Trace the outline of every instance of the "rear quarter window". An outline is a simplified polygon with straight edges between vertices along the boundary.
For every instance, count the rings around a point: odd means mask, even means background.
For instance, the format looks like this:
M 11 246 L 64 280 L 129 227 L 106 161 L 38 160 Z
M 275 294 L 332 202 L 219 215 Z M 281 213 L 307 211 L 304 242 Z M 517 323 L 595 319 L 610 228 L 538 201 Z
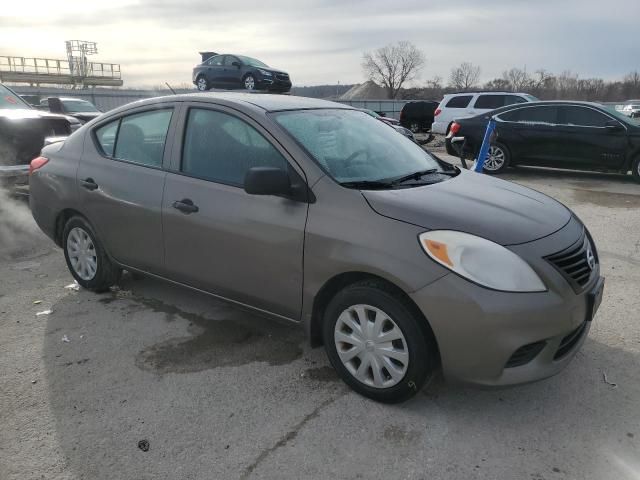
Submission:
M 450 99 L 445 106 L 447 108 L 466 108 L 469 104 L 473 96 L 471 95 L 459 95 L 461 96 L 456 96 Z

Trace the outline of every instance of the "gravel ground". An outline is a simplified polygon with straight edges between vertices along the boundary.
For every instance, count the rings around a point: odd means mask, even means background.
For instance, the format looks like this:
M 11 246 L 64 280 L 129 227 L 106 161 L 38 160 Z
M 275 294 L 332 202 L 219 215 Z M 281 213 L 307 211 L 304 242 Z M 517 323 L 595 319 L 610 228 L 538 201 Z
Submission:
M 518 168 L 503 177 L 542 191 L 571 206 L 589 227 L 598 245 L 607 286 L 603 303 L 582 351 L 562 374 L 539 383 L 499 390 L 476 390 L 446 384 L 438 377 L 413 400 L 397 406 L 378 405 L 351 392 L 337 379 L 321 349 L 309 350 L 299 329 L 275 323 L 228 306 L 206 296 L 154 280 L 124 277 L 120 290 L 100 295 L 65 288 L 72 280 L 65 267 L 62 253 L 36 230 L 24 205 L 10 207 L 5 198 L 0 222 L 0 479 L 179 479 L 314 478 L 365 479 L 381 478 L 514 479 L 640 479 L 640 187 L 624 176 Z M 51 308 L 50 315 L 35 315 Z

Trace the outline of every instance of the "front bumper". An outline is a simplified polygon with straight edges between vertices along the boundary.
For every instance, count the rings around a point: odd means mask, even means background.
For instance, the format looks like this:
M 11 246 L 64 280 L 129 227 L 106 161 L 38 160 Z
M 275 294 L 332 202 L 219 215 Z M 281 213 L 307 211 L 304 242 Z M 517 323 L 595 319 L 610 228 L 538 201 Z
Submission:
M 559 232 L 534 242 L 509 248 L 528 261 L 549 288 L 546 292 L 530 293 L 512 293 L 495 291 L 478 286 L 454 274 L 450 274 L 412 294 L 412 298 L 430 323 L 438 343 L 444 376 L 449 380 L 488 386 L 498 386 L 531 382 L 557 374 L 568 364 L 586 339 L 591 325 L 589 292 L 600 282 L 599 265 L 592 273 L 590 280 L 581 293 L 576 294 L 564 277 L 542 257 L 571 245 L 580 234 L 582 226 L 575 218 Z M 523 348 L 533 344 L 537 347 L 535 355 L 523 363 L 513 365 L 514 354 Z
M 269 77 L 263 77 L 257 80 L 257 87 L 264 90 L 280 92 L 287 92 L 291 90 L 292 84 L 290 80 L 282 80 L 277 78 Z

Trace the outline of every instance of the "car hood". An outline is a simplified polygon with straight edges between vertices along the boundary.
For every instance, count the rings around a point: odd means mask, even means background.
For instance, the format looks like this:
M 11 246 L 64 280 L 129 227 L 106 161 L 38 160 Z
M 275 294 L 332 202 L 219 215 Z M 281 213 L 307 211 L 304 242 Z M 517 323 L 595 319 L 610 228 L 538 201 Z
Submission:
M 32 119 L 37 118 L 65 118 L 64 115 L 57 114 L 53 114 L 48 112 L 35 109 L 26 108 L 24 109 L 0 109 L 0 117 L 10 120 Z
M 564 205 L 545 195 L 519 185 L 472 172 L 462 171 L 457 177 L 432 185 L 411 188 L 388 190 L 361 191 L 374 211 L 384 216 L 423 227 L 430 230 L 447 229 L 467 232 L 490 240 L 502 245 L 509 245 L 525 243 L 544 237 L 560 229 L 568 223 L 572 214 Z

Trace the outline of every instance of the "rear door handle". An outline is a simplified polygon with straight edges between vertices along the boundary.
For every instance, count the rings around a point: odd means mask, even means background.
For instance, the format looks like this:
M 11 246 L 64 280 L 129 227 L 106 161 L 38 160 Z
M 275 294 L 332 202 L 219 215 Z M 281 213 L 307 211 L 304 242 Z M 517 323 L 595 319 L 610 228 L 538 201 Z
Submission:
M 98 184 L 91 178 L 87 178 L 81 181 L 81 185 L 86 189 L 92 191 L 98 189 Z
M 195 213 L 199 211 L 199 207 L 195 205 L 191 199 L 186 198 L 179 201 L 173 202 L 172 206 L 183 213 L 188 214 Z

